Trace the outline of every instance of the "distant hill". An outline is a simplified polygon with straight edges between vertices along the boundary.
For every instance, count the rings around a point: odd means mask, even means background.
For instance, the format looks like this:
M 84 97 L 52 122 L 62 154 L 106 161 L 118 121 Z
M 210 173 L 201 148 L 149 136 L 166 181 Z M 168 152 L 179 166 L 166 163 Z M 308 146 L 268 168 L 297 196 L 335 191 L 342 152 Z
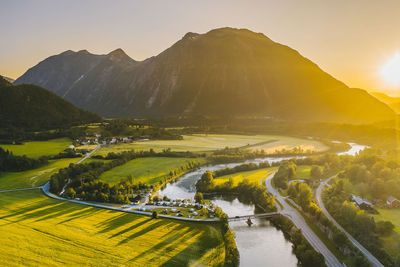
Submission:
M 5 76 L 1 76 L 0 74 L 0 78 L 1 77 L 10 83 L 13 83 L 15 80 L 11 78 Z
M 46 59 L 30 69 L 26 73 L 16 80 L 15 84 L 28 83 L 36 84 L 48 89 L 78 106 L 107 117 L 203 115 L 214 116 L 267 116 L 279 119 L 302 121 L 325 121 L 359 123 L 366 123 L 394 118 L 394 112 L 385 104 L 368 94 L 365 90 L 350 88 L 322 70 L 318 66 L 289 47 L 277 43 L 262 34 L 243 29 L 221 28 L 204 34 L 188 33 L 180 40 L 160 54 L 140 62 L 133 60 L 119 48 L 107 55 L 92 55 L 85 50 L 77 52 L 68 51 Z
M 0 76 L 0 129 L 12 127 L 22 128 L 28 130 L 35 130 L 50 129 L 92 122 L 98 122 L 102 120 L 98 115 L 80 109 L 65 100 L 41 87 L 34 85 L 25 84 L 14 86 Z
M 393 109 L 396 113 L 400 113 L 400 97 L 392 97 L 380 92 L 372 92 L 371 95 L 375 96 L 377 99 L 385 103 Z

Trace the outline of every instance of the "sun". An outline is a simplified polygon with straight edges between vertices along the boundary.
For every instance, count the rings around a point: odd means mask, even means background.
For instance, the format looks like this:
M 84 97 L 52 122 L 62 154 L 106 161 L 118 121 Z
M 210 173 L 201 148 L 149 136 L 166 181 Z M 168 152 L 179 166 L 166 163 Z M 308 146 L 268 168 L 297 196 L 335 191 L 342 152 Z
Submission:
M 399 86 L 400 84 L 400 53 L 396 53 L 394 56 L 383 65 L 380 72 L 382 76 L 383 79 L 390 85 L 395 86 Z

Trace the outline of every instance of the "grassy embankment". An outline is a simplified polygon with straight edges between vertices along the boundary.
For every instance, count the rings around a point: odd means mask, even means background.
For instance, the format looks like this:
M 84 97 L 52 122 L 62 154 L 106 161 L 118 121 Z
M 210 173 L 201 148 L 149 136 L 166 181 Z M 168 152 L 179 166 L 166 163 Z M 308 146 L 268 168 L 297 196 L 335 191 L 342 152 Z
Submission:
M 81 158 L 73 158 L 71 159 L 67 158 L 65 159 L 53 160 L 49 161 L 48 165 L 36 169 L 20 172 L 6 172 L 0 173 L 0 190 L 13 189 L 20 188 L 35 187 L 40 186 L 46 183 L 54 173 L 58 172 L 58 169 L 68 167 L 70 163 L 75 163 Z
M 219 266 L 223 265 L 225 251 L 220 229 L 213 224 L 184 222 L 165 219 L 152 219 L 148 217 L 96 208 L 47 198 L 38 190 L 31 191 L 0 193 L 0 242 L 3 252 L 0 258 L 0 266 L 25 266 L 29 265 L 54 266 L 70 265 L 135 266 L 139 265 L 147 266 L 163 265 L 167 266 L 208 265 Z
M 71 140 L 68 138 L 60 138 L 58 139 L 54 139 L 46 141 L 38 141 L 26 142 L 21 145 L 5 145 L 1 144 L 0 147 L 6 150 L 12 151 L 14 155 L 25 155 L 32 158 L 38 158 L 42 156 L 50 156 L 55 155 L 63 151 L 67 148 L 72 144 Z
M 242 148 L 252 150 L 265 150 L 265 152 L 272 153 L 276 150 L 289 149 L 296 147 L 301 147 L 305 150 L 309 149 L 313 151 L 324 151 L 330 148 L 320 142 L 313 140 L 302 139 L 293 137 L 268 135 L 232 135 L 214 134 L 204 135 L 196 134 L 194 135 L 184 135 L 182 140 L 154 140 L 124 144 L 111 145 L 107 147 L 102 148 L 95 153 L 98 155 L 102 155 L 104 156 L 111 152 L 119 153 L 120 152 L 134 149 L 139 151 L 142 150 L 147 151 L 151 148 L 158 152 L 163 150 L 169 148 L 173 151 L 188 151 L 197 152 L 210 151 L 220 149 L 227 147 L 234 148 Z
M 206 159 L 202 158 L 178 158 L 156 157 L 150 157 L 148 158 L 140 158 L 132 160 L 122 165 L 105 172 L 100 176 L 100 179 L 112 185 L 117 183 L 122 179 L 120 178 L 125 178 L 129 175 L 133 175 L 135 184 L 140 182 L 144 183 L 153 184 L 158 183 L 161 179 L 167 175 L 169 175 L 170 171 L 180 167 L 192 161 L 198 162 L 204 164 Z

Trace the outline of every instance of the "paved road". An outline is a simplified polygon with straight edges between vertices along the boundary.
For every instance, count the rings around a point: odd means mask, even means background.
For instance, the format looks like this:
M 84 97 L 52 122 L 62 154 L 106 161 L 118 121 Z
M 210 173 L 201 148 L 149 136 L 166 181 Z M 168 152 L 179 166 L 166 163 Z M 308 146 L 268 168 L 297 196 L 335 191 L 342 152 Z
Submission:
M 287 216 L 295 224 L 297 228 L 301 229 L 302 233 L 314 249 L 319 252 L 324 256 L 327 266 L 344 266 L 340 262 L 335 256 L 325 245 L 307 224 L 302 216 L 298 211 L 288 204 L 285 200 L 276 189 L 272 186 L 271 181 L 275 173 L 272 173 L 266 178 L 265 183 L 267 187 L 268 192 L 276 197 L 276 198 L 283 207 L 280 211 L 281 214 Z M 279 203 L 277 206 L 279 207 Z
M 49 190 L 50 186 L 50 182 L 47 182 L 41 189 L 47 196 L 52 198 L 64 201 L 67 201 L 79 204 L 81 204 L 93 207 L 106 209 L 123 212 L 130 213 L 145 215 L 150 216 L 153 214 L 151 212 L 147 212 L 127 209 L 105 205 L 103 204 L 91 203 L 79 200 L 71 199 L 64 198 L 51 193 Z M 201 219 L 188 218 L 158 214 L 158 217 L 166 218 L 185 221 L 207 222 L 215 222 L 219 221 L 219 218 Z
M 99 143 L 96 148 L 90 152 L 85 155 L 85 157 L 84 157 L 75 164 L 79 164 L 90 157 L 91 157 L 91 155 L 97 151 L 101 146 Z
M 383 267 L 384 265 L 377 259 L 365 248 L 354 238 L 342 227 L 341 227 L 329 213 L 326 209 L 323 203 L 321 195 L 322 195 L 322 190 L 334 176 L 333 176 L 323 182 L 322 181 L 316 191 L 316 198 L 318 206 L 319 206 L 328 219 L 332 221 L 336 227 L 342 231 L 345 234 L 355 247 L 357 247 L 365 256 L 368 260 L 372 266 Z

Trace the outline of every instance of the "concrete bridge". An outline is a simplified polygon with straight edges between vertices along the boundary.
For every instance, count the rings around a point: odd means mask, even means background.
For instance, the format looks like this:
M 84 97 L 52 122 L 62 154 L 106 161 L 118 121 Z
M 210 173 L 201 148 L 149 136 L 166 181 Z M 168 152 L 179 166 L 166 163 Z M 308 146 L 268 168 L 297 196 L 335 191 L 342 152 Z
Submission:
M 280 214 L 277 212 L 269 212 L 271 213 L 254 214 L 250 215 L 246 215 L 230 217 L 229 216 L 228 221 L 236 221 L 252 219 L 259 218 L 268 218 Z

